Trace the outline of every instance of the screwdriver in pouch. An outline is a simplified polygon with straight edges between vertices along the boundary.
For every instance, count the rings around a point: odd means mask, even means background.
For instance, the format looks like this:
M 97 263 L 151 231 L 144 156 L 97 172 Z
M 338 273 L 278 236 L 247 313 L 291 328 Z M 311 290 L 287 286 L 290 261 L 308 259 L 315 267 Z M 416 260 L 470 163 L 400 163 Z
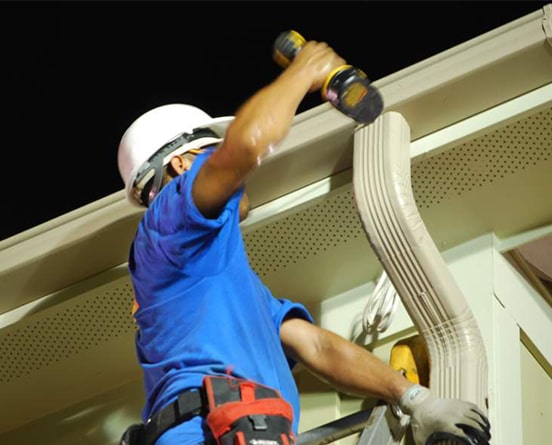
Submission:
M 384 107 L 384 103 L 381 95 L 377 88 L 373 86 L 363 71 L 351 65 L 344 65 L 335 69 L 327 78 L 321 89 L 322 98 L 330 102 L 335 108 L 356 121 L 363 124 L 372 123 L 381 113 Z M 288 30 L 279 34 L 273 45 L 273 60 L 282 68 L 286 68 L 306 43 L 305 37 L 293 30 Z

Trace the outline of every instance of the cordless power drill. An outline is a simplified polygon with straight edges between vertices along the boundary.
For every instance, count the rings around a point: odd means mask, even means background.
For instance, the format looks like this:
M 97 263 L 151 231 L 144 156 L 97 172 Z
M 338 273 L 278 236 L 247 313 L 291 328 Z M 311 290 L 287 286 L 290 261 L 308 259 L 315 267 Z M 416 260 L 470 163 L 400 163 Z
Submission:
M 372 123 L 381 113 L 384 107 L 384 103 L 381 95 L 377 88 L 372 85 L 363 71 L 350 65 L 344 65 L 335 69 L 327 78 L 321 89 L 322 99 L 330 102 L 335 108 L 356 121 L 363 124 Z M 283 68 L 287 67 L 306 43 L 305 37 L 293 30 L 288 30 L 279 34 L 273 45 L 273 60 Z

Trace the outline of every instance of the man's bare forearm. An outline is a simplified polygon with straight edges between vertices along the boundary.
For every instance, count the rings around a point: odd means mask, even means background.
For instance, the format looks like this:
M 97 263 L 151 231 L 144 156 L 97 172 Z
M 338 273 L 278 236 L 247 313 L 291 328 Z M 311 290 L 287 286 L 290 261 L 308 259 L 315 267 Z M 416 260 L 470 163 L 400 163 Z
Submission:
M 231 157 L 234 164 L 241 160 L 240 176 L 245 177 L 249 171 L 257 166 L 260 158 L 283 140 L 289 131 L 298 107 L 311 86 L 312 81 L 305 75 L 304 70 L 290 68 L 286 70 L 274 81 L 260 90 L 240 107 L 235 116 L 235 120 L 228 129 L 224 143 L 217 155 L 221 163 L 227 161 L 226 157 Z
M 316 356 L 305 365 L 309 370 L 342 392 L 363 397 L 370 395 L 377 398 L 383 399 L 392 404 L 397 404 L 405 390 L 413 384 L 386 363 L 364 348 L 343 338 L 336 334 L 321 328 L 319 344 Z
M 270 150 L 278 145 L 288 134 L 298 108 L 306 94 L 320 89 L 326 78 L 334 68 L 346 62 L 324 43 L 311 41 L 307 43 L 289 66 L 272 82 L 257 92 L 242 105 L 235 114 L 235 119 L 229 127 L 223 144 L 212 160 L 215 165 L 232 165 L 233 173 L 240 179 L 244 180 L 247 174 L 258 165 L 260 159 Z

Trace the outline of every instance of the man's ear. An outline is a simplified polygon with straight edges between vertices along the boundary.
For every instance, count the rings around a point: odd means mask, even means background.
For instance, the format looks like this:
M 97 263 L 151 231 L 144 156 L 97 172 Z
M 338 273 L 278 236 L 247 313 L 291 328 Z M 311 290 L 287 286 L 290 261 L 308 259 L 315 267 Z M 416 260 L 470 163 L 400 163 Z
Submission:
M 171 158 L 169 163 L 169 167 L 170 173 L 174 175 L 174 176 L 183 174 L 186 171 L 190 169 L 192 163 L 191 160 L 186 157 L 180 155 L 176 155 Z

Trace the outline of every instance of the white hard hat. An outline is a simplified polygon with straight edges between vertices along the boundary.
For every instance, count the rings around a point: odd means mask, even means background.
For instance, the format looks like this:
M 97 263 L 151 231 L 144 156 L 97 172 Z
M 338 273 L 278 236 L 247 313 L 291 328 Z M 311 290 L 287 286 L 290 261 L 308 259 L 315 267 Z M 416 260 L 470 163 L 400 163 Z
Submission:
M 143 114 L 132 123 L 122 136 L 118 150 L 118 165 L 120 174 L 125 185 L 126 198 L 133 204 L 140 206 L 147 206 L 159 190 L 162 177 L 162 169 L 174 155 L 182 154 L 190 150 L 199 148 L 220 142 L 224 136 L 227 126 L 233 120 L 233 116 L 213 118 L 199 108 L 190 105 L 174 103 L 157 107 Z M 145 199 L 141 196 L 142 189 L 153 177 L 156 184 L 150 193 L 149 198 Z

